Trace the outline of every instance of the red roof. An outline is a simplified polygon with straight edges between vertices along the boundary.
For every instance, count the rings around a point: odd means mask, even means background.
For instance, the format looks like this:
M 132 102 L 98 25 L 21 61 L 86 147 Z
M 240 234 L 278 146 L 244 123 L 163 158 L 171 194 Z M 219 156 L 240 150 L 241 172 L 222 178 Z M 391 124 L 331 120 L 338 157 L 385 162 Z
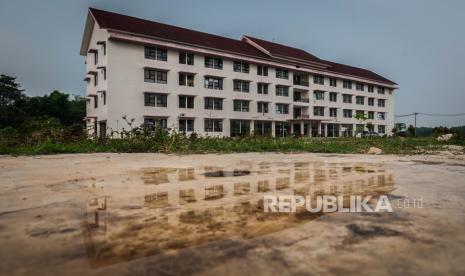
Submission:
M 88 8 L 101 28 L 110 29 L 148 36 L 154 37 L 159 39 L 172 41 L 225 51 L 253 57 L 270 59 L 277 58 L 284 59 L 289 58 L 288 62 L 293 63 L 296 59 L 314 63 L 318 63 L 327 65 L 327 71 L 365 78 L 376 81 L 392 85 L 397 84 L 371 71 L 364 69 L 323 60 L 303 50 L 247 36 L 242 40 L 237 40 L 220 36 L 197 31 L 133 17 L 92 8 Z M 260 47 L 268 51 L 272 56 L 268 55 L 245 40 L 249 39 Z

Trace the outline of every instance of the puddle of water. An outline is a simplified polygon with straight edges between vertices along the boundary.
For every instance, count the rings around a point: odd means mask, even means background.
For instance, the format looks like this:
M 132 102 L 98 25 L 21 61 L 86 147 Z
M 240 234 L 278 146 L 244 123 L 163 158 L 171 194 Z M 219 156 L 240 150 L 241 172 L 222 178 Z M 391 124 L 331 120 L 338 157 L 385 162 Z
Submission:
M 91 267 L 95 268 L 148 256 L 189 248 L 210 242 L 232 239 L 248 239 L 298 226 L 313 220 L 323 214 L 312 214 L 305 211 L 289 214 L 288 213 L 263 213 L 263 194 L 293 194 L 306 196 L 327 195 L 372 195 L 387 194 L 394 190 L 393 174 L 378 165 L 357 163 L 351 164 L 345 163 L 301 162 L 291 163 L 283 162 L 239 163 L 236 168 L 206 167 L 172 168 L 143 168 L 137 174 L 141 181 L 132 183 L 130 196 L 111 197 L 112 191 L 107 191 L 110 197 L 94 198 L 88 201 L 86 216 L 82 228 L 88 257 Z M 126 208 L 134 205 L 138 208 Z

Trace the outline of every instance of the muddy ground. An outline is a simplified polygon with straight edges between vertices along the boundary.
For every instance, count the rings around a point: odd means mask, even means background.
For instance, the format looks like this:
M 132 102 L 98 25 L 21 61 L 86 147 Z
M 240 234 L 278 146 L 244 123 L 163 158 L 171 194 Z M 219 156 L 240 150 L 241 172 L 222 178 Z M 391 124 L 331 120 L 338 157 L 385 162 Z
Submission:
M 141 274 L 162 275 L 204 274 L 209 275 L 357 274 L 370 275 L 424 274 L 431 275 L 465 275 L 465 155 L 445 153 L 437 155 L 396 156 L 380 155 L 292 154 L 266 153 L 191 155 L 183 156 L 155 154 L 86 154 L 21 157 L 0 156 L 0 275 L 137 275 Z M 263 213 L 263 195 L 306 195 L 313 196 L 326 194 L 343 195 L 388 195 L 393 208 L 393 213 L 310 213 L 301 210 L 295 213 Z

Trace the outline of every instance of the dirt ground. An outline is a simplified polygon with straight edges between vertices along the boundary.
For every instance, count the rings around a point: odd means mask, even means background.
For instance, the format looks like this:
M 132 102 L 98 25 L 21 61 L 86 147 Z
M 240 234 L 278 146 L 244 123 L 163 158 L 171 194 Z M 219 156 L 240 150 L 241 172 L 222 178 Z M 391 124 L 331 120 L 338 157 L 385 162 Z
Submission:
M 435 155 L 396 156 L 384 155 L 289 154 L 262 153 L 194 155 L 132 154 L 84 154 L 25 157 L 0 156 L 0 275 L 184 275 L 188 274 L 219 275 L 348 274 L 377 275 L 410 274 L 445 275 L 465 275 L 465 155 L 446 151 Z M 263 196 L 267 194 L 322 195 L 388 195 L 394 212 L 366 213 L 263 213 Z

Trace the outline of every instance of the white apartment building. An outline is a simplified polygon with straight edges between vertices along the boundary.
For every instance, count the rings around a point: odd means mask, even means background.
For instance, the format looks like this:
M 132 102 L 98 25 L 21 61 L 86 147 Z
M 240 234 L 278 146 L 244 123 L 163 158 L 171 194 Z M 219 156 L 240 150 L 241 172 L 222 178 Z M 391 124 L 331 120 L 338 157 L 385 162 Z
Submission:
M 371 71 L 321 59 L 303 50 L 243 35 L 241 41 L 91 8 L 86 21 L 80 54 L 86 57 L 87 107 L 86 123 L 89 133 L 99 137 L 135 127 L 155 125 L 188 133 L 193 132 L 204 135 L 236 136 L 252 133 L 283 136 L 295 133 L 307 136 L 322 136 L 327 137 L 350 136 L 364 129 L 369 121 L 377 133 L 389 135 L 394 125 L 394 94 L 397 84 Z M 363 113 L 369 118 L 365 121 L 354 118 L 357 113 Z

